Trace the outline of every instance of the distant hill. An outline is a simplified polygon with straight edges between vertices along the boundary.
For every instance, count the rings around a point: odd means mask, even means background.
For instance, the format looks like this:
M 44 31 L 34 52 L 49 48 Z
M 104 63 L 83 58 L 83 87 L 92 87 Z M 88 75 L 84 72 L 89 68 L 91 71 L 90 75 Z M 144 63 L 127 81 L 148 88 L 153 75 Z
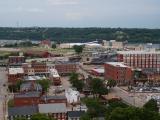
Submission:
M 108 40 L 115 39 L 119 41 L 126 41 L 126 40 L 133 43 L 144 43 L 149 42 L 156 43 L 160 43 L 160 29 L 146 29 L 126 28 L 41 28 L 37 27 L 29 28 L 8 28 L 0 27 L 0 39 L 12 40 L 15 39 L 17 40 L 22 39 L 39 40 L 46 39 L 50 39 L 57 42 L 87 42 L 95 40 Z

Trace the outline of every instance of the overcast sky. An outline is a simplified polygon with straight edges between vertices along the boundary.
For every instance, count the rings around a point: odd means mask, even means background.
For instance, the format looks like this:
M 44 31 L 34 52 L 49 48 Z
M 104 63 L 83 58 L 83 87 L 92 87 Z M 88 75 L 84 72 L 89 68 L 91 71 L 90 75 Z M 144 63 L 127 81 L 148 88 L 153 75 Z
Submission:
M 43 27 L 47 26 L 48 27 L 119 27 L 146 28 L 160 28 L 160 0 L 0 0 L 0 26 L 11 26 L 13 27 L 18 26 L 23 27 L 38 26 Z

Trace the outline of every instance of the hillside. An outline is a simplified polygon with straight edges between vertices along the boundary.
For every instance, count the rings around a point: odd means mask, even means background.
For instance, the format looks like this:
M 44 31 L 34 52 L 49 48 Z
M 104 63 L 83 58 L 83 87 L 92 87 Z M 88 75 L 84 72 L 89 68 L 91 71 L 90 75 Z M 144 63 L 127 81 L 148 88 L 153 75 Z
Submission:
M 37 27 L 29 28 L 2 28 L 1 26 L 0 31 L 0 39 L 4 39 L 11 40 L 15 39 L 17 40 L 22 39 L 39 40 L 46 39 L 50 39 L 59 42 L 86 42 L 96 40 L 96 39 L 101 40 L 105 39 L 106 40 L 115 39 L 121 41 L 126 41 L 126 40 L 133 43 L 144 43 L 149 42 L 156 43 L 160 43 L 160 29 L 146 29 L 126 28 L 41 28 Z

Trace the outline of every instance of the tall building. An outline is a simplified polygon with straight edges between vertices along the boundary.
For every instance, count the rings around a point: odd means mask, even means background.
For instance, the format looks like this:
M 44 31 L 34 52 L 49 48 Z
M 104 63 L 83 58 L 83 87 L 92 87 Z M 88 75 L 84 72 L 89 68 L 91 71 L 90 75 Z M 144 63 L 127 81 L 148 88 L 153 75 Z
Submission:
M 156 69 L 160 68 L 160 52 L 158 51 L 118 51 L 117 54 L 118 54 L 117 56 L 118 62 L 124 62 L 125 65 L 135 68 L 143 68 L 141 69 L 150 68 L 156 68 Z
M 132 68 L 129 67 L 120 62 L 107 62 L 107 64 L 106 62 L 104 66 L 105 68 L 105 79 L 107 80 L 111 79 L 116 81 L 118 85 L 123 85 L 130 84 L 132 81 L 132 74 L 133 76 Z

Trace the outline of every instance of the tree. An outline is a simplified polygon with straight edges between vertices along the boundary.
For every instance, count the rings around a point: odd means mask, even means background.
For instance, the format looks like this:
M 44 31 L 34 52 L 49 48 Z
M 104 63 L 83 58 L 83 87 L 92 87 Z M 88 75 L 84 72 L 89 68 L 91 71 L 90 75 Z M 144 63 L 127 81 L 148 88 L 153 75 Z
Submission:
M 116 85 L 116 81 L 112 79 L 109 79 L 107 82 L 107 87 L 108 85 L 111 89 L 111 87 L 115 87 Z
M 106 108 L 106 106 L 102 105 L 99 100 L 100 99 L 87 98 L 82 101 L 86 104 L 86 105 L 88 109 L 87 111 L 87 115 L 84 116 L 86 117 L 95 118 L 101 115 L 105 114 Z
M 77 45 L 73 46 L 74 49 L 77 54 L 78 54 L 82 53 L 84 46 L 82 45 Z
M 104 95 L 108 93 L 108 90 L 105 86 L 102 80 L 98 78 L 93 78 L 90 83 L 90 87 L 92 92 L 95 97 L 97 97 L 97 95 L 101 96 L 99 95 Z
M 84 81 L 83 80 L 79 80 L 79 75 L 76 73 L 72 73 L 70 76 L 69 80 L 73 87 L 75 87 L 78 91 L 82 91 L 82 90 L 84 86 Z
M 149 100 L 146 104 L 145 103 L 143 107 L 148 110 L 158 112 L 159 108 L 158 109 L 157 101 L 153 99 Z
M 13 120 L 29 120 L 27 118 L 21 117 L 17 117 Z
M 47 115 L 38 113 L 39 114 L 34 114 L 31 118 L 31 120 L 51 120 Z
M 42 87 L 43 92 L 47 92 L 49 87 L 50 87 L 50 83 L 51 84 L 49 80 L 45 79 L 37 81 Z
M 55 49 L 57 47 L 55 43 L 53 45 L 52 43 L 52 48 Z

